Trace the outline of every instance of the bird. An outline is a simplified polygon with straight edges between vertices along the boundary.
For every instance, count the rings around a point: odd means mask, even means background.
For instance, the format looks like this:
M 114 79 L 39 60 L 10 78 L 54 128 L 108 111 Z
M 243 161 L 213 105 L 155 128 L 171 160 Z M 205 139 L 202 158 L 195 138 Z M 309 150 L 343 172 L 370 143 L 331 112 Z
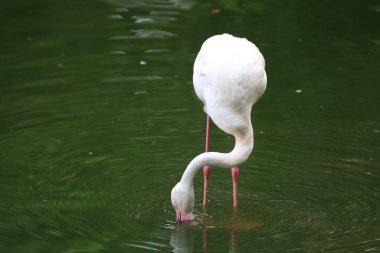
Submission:
M 198 171 L 204 166 L 205 189 L 207 193 L 207 182 L 210 166 L 222 168 L 232 168 L 234 206 L 237 205 L 237 177 L 239 173 L 238 165 L 246 161 L 252 152 L 254 144 L 254 134 L 251 119 L 251 112 L 253 106 L 265 92 L 267 84 L 267 77 L 265 69 L 265 59 L 256 45 L 245 38 L 236 37 L 225 33 L 210 37 L 204 41 L 194 63 L 193 72 L 193 84 L 196 95 L 204 104 L 203 109 L 208 118 L 207 131 L 209 131 L 209 122 L 211 121 L 219 128 L 226 133 L 235 137 L 235 147 L 228 153 L 208 152 L 208 139 L 206 139 L 206 152 L 197 155 L 187 166 L 180 180 L 171 191 L 171 201 L 176 213 L 176 220 L 182 222 L 194 220 L 193 210 L 194 206 L 194 190 L 193 181 Z M 204 204 L 208 201 L 204 198 Z

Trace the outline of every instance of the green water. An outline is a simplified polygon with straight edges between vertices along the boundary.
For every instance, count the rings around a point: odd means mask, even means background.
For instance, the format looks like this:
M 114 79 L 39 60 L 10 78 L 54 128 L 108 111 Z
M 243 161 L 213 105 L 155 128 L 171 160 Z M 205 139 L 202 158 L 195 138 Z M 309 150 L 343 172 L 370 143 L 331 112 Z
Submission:
M 0 252 L 247 252 L 380 252 L 380 89 L 379 82 L 380 58 L 379 3 L 375 1 L 237 1 L 148 0 L 60 1 L 5 1 L 0 6 L 1 39 L 0 51 Z M 201 44 L 207 37 L 224 31 L 256 42 L 267 62 L 268 86 L 266 93 L 253 110 L 253 123 L 255 131 L 255 146 L 253 154 L 241 168 L 239 183 L 239 207 L 236 214 L 232 210 L 232 184 L 229 170 L 213 169 L 210 180 L 209 204 L 206 212 L 202 208 L 202 176 L 198 175 L 195 185 L 197 223 L 177 225 L 170 201 L 170 192 L 190 160 L 204 149 L 205 116 L 192 88 L 192 65 Z M 232 138 L 213 127 L 211 135 L 211 150 L 230 151 L 234 143 Z M 221 13 L 212 14 L 212 10 L 219 8 Z

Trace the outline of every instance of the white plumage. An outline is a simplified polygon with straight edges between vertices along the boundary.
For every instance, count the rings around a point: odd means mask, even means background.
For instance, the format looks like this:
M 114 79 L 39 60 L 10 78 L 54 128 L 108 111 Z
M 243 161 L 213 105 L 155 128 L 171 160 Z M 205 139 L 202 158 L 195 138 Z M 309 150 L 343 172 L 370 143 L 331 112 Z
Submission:
M 187 167 L 180 181 L 172 190 L 172 204 L 176 211 L 178 220 L 190 220 L 194 219 L 192 212 L 194 201 L 193 179 L 198 170 L 205 164 L 220 167 L 232 167 L 244 162 L 249 156 L 253 148 L 253 131 L 251 121 L 251 111 L 252 107 L 262 95 L 266 88 L 267 79 L 265 69 L 265 60 L 257 47 L 245 38 L 238 38 L 228 34 L 212 36 L 204 42 L 194 64 L 193 82 L 195 91 L 198 97 L 204 104 L 204 110 L 218 127 L 225 132 L 234 136 L 236 141 L 234 149 L 228 153 L 209 152 L 201 154 L 194 158 Z

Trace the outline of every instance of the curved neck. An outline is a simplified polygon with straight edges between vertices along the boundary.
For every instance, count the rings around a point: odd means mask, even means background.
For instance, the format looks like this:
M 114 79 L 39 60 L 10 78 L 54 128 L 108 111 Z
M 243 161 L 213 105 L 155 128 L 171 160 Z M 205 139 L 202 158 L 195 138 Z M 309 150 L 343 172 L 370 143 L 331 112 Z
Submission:
M 230 168 L 238 165 L 246 161 L 251 153 L 253 149 L 254 142 L 253 137 L 253 129 L 250 123 L 245 131 L 241 131 L 235 135 L 235 147 L 231 152 L 227 153 L 211 152 L 207 152 L 200 154 L 193 159 L 188 165 L 181 179 L 181 183 L 193 184 L 193 180 L 198 171 L 205 165 L 207 165 L 225 168 Z

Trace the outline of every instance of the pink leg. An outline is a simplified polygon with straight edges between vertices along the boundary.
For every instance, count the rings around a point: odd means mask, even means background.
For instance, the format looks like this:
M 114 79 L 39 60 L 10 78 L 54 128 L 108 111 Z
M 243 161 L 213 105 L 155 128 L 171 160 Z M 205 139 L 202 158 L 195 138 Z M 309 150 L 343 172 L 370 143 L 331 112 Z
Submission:
M 239 168 L 237 167 L 233 167 L 231 170 L 232 177 L 233 181 L 233 205 L 235 209 L 238 205 L 238 201 L 237 190 L 238 182 Z
M 204 189 L 203 202 L 203 206 L 206 207 L 207 201 L 208 183 L 208 178 L 210 174 L 211 169 L 209 165 L 205 165 L 203 168 L 204 176 Z M 205 152 L 208 152 L 209 148 L 209 142 L 210 126 L 210 122 L 211 120 L 209 115 L 207 115 L 206 132 L 206 139 L 205 148 Z

